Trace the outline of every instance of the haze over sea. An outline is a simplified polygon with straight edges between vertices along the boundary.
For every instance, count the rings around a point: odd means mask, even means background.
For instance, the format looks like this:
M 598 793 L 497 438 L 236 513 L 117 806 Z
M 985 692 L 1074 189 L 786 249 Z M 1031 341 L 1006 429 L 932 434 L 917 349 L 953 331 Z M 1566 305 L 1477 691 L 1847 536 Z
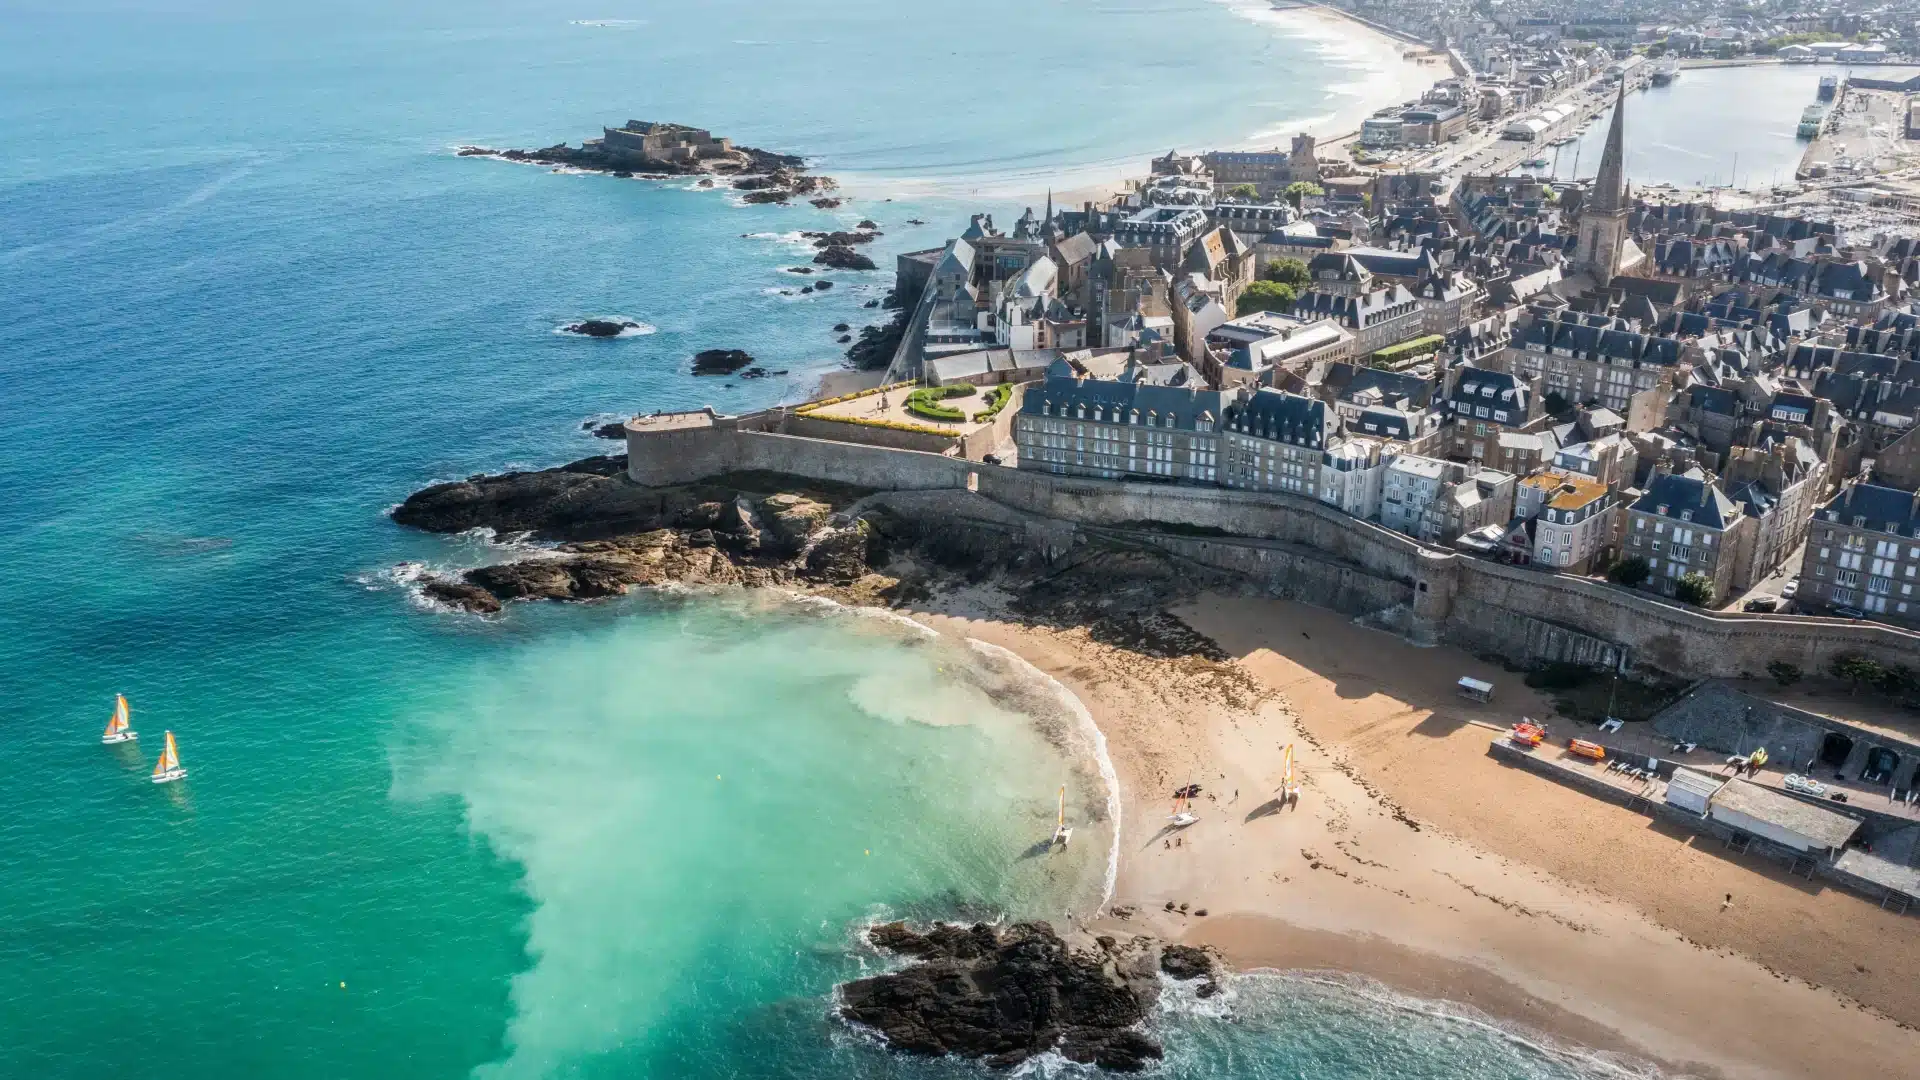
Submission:
M 1112 832 L 1093 743 L 1072 704 L 1019 666 L 895 623 L 774 597 L 642 595 L 590 607 L 522 606 L 490 621 L 429 611 L 408 591 L 405 561 L 449 568 L 504 556 L 494 538 L 414 536 L 387 522 L 383 510 L 429 481 L 604 452 L 578 429 L 589 417 L 710 402 L 737 411 L 801 394 L 838 360 L 829 325 L 870 320 L 888 274 L 839 274 L 832 293 L 783 297 L 804 250 L 780 236 L 875 217 L 887 230 L 876 257 L 941 242 L 973 208 L 1138 164 L 1149 152 L 1235 142 L 1351 108 L 1356 52 L 1250 7 L 1185 0 L 981 0 L 968 4 L 436 0 L 321 4 L 0 0 L 0 676 L 0 739 L 10 779 L 0 843 L 0 1078 L 972 1076 L 971 1065 L 897 1061 L 828 1021 L 831 986 L 877 962 L 851 944 L 863 919 L 888 916 L 1054 916 L 1101 901 Z M 1268 976 L 1237 983 L 1224 1010 L 1169 1009 L 1167 1076 L 1560 1077 L 1586 1067 L 1435 1007 L 1344 985 Z M 700 123 L 748 144 L 811 155 L 862 196 L 840 211 L 736 206 L 728 194 L 455 158 L 455 144 L 547 145 L 631 116 Z M 686 358 L 703 347 L 744 347 L 790 380 L 694 382 Z M 1084 831 L 1067 856 L 1019 857 L 1047 829 L 1060 782 Z M 594 342 L 552 332 L 590 314 L 642 319 L 656 333 Z M 116 690 L 132 698 L 140 743 L 111 749 L 96 739 Z M 155 788 L 145 775 L 164 729 L 177 732 L 189 780 Z

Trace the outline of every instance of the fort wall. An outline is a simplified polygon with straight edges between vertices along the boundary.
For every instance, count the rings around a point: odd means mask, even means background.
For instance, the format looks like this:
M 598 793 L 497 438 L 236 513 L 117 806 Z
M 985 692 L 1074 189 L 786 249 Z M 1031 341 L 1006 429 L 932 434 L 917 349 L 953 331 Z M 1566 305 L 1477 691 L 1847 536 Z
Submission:
M 1518 659 L 1565 661 L 1606 668 L 1648 667 L 1684 677 L 1759 674 L 1774 659 L 1821 671 L 1837 655 L 1855 652 L 1920 669 L 1920 634 L 1874 622 L 1794 616 L 1709 612 L 1679 606 L 1608 584 L 1496 563 L 1434 548 L 1310 499 L 1280 494 L 1060 476 L 987 465 L 957 456 L 787 434 L 794 418 L 779 410 L 738 418 L 703 412 L 637 418 L 627 423 L 630 477 L 649 487 L 686 483 L 731 471 L 766 470 L 893 491 L 972 490 L 999 505 L 1105 537 L 1153 546 L 1202 564 L 1243 575 L 1269 592 L 1356 614 L 1377 614 L 1418 642 L 1442 641 Z

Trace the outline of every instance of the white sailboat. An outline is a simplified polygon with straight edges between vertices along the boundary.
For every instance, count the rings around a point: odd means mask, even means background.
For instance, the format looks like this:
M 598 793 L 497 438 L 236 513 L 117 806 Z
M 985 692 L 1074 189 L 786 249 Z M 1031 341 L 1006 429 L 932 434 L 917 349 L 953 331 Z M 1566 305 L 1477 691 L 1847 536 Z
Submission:
M 154 768 L 151 778 L 153 783 L 158 784 L 173 782 L 186 777 L 187 771 L 180 763 L 175 738 L 169 729 L 165 734 L 165 742 L 163 751 Z
M 125 696 L 117 694 L 115 708 L 101 739 L 103 744 L 114 744 L 137 740 L 137 734 L 130 726 L 130 709 Z
M 1191 789 L 1190 785 L 1182 788 L 1175 798 L 1173 812 L 1170 816 L 1169 821 L 1174 828 L 1184 828 L 1195 823 L 1200 819 L 1190 810 L 1189 797 L 1186 793 Z
M 1053 835 L 1051 843 L 1066 847 L 1070 841 L 1073 829 L 1065 825 L 1064 808 L 1065 788 L 1063 784 L 1059 790 L 1059 806 L 1056 830 Z

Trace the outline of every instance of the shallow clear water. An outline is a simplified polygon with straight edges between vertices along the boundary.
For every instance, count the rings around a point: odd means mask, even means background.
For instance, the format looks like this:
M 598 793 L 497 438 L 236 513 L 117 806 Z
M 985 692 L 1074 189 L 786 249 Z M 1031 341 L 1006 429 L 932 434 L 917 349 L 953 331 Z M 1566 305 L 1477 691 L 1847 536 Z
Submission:
M 449 568 L 504 556 L 486 537 L 427 537 L 394 528 L 382 511 L 423 483 L 511 465 L 544 465 L 608 449 L 578 431 L 594 415 L 711 403 L 738 410 L 801 394 L 838 359 L 828 326 L 862 321 L 888 276 L 844 274 L 825 296 L 783 296 L 806 249 L 778 237 L 875 216 L 888 230 L 876 256 L 937 243 L 959 227 L 977 189 L 1003 199 L 1165 148 L 1231 141 L 1338 111 L 1342 87 L 1364 80 L 1335 47 L 1283 37 L 1232 6 L 1192 0 L 1001 0 L 945 6 L 509 2 L 319 5 L 0 1 L 0 686 L 9 798 L 0 839 L 0 1077 L 75 1077 L 841 1076 L 955 1074 L 964 1066 L 897 1062 L 826 1022 L 830 986 L 874 961 L 849 945 L 854 926 L 877 915 L 1050 915 L 1096 902 L 1106 876 L 1105 789 L 1071 707 L 1004 660 L 883 621 L 767 598 L 644 595 L 594 607 L 520 607 L 493 621 L 428 611 L 392 569 L 407 560 Z M 633 115 L 701 122 L 748 143 L 817 155 L 861 197 L 838 212 L 733 205 L 726 194 L 454 158 L 455 144 L 542 145 Z M 691 379 L 686 358 L 705 347 L 742 347 L 792 377 L 743 384 Z M 1068 857 L 1030 858 L 1062 782 L 1084 830 Z M 629 315 L 657 333 L 588 342 L 552 332 L 585 315 Z M 140 743 L 112 749 L 95 741 L 115 690 L 132 698 Z M 190 779 L 159 789 L 144 776 L 164 730 L 177 731 Z M 1291 1048 L 1231 1050 L 1281 1070 Z

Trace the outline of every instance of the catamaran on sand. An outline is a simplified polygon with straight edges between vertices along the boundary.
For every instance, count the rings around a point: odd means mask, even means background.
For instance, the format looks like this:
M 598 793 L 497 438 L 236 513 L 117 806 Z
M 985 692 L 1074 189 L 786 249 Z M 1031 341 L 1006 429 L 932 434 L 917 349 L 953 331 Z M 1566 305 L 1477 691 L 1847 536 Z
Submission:
M 1073 831 L 1071 827 L 1066 826 L 1064 814 L 1065 784 L 1059 788 L 1059 804 L 1057 824 L 1051 843 L 1064 847 L 1069 844 Z
M 113 744 L 133 741 L 137 740 L 137 732 L 130 728 L 130 709 L 125 696 L 117 694 L 115 708 L 101 740 L 105 744 Z

